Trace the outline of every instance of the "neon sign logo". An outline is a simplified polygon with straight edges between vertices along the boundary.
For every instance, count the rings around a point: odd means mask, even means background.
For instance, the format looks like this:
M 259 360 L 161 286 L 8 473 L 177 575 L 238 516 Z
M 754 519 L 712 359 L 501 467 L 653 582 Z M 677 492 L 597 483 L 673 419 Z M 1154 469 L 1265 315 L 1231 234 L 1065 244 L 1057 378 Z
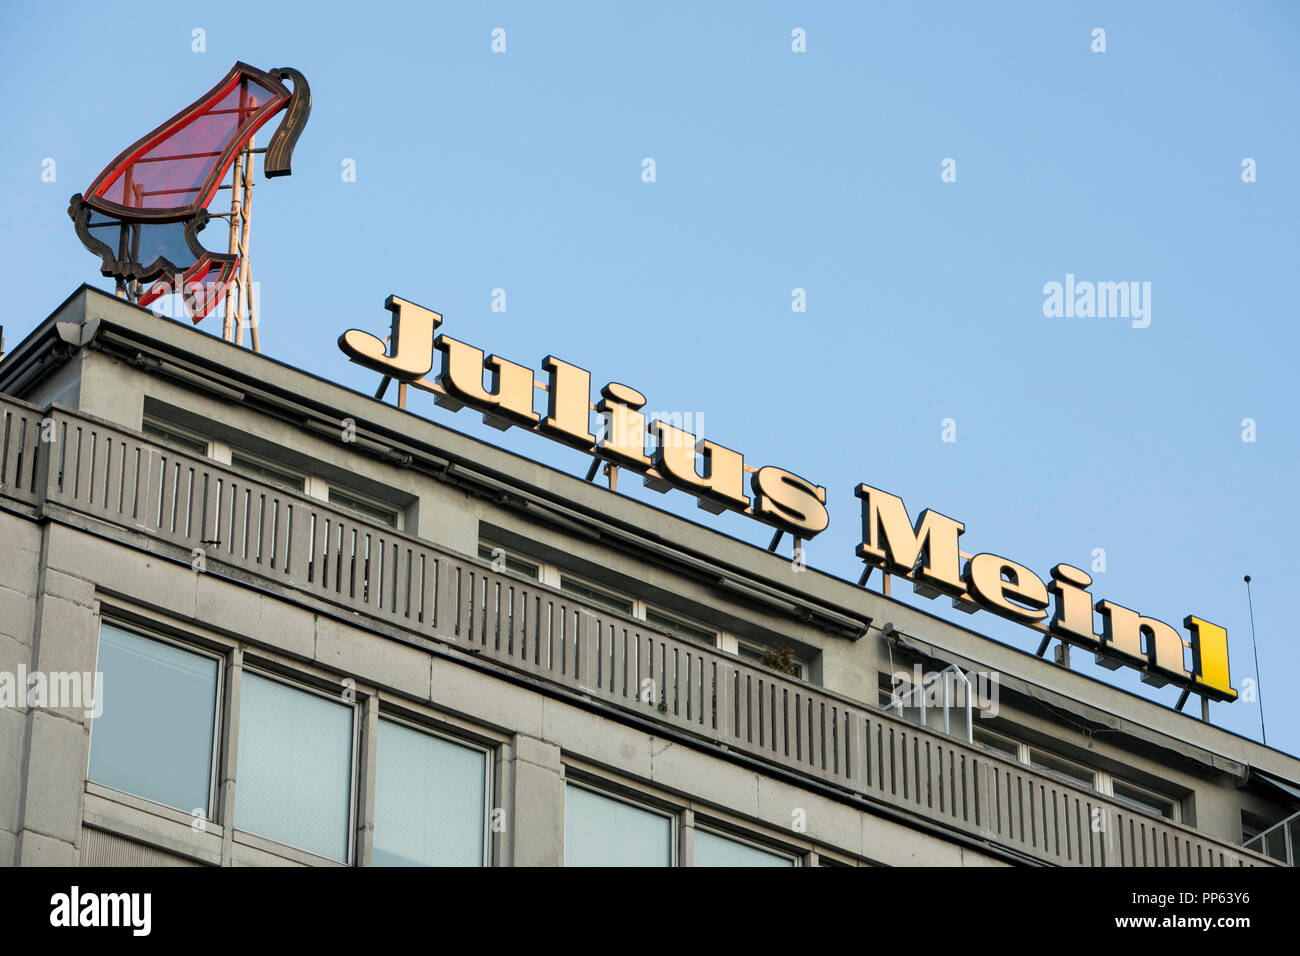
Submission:
M 137 301 L 145 306 L 167 293 L 182 292 L 195 324 L 213 309 L 239 266 L 239 252 L 217 253 L 204 248 L 196 236 L 211 219 L 207 209 L 237 155 L 265 123 L 278 113 L 285 114 L 265 153 L 264 172 L 270 178 L 290 175 L 292 150 L 311 112 L 310 88 L 301 73 L 288 67 L 265 72 L 237 62 L 224 79 L 205 95 L 122 152 L 96 177 L 87 190 L 72 197 L 68 211 L 83 245 L 101 258 L 101 273 L 123 284 L 155 282 Z

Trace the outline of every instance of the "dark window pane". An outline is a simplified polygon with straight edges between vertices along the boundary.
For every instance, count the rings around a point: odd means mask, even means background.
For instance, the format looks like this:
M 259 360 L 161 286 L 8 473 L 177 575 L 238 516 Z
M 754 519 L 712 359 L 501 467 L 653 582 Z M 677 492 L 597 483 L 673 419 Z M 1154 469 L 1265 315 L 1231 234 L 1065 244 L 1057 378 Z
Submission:
M 302 491 L 305 485 L 304 477 L 238 453 L 233 453 L 231 467 L 257 480 L 289 490 Z
M 560 589 L 587 602 L 626 614 L 631 615 L 633 604 L 631 599 L 595 587 L 566 575 L 562 575 Z
M 396 528 L 397 524 L 397 513 L 395 509 L 386 508 L 337 490 L 330 487 L 328 498 L 330 504 L 336 507 L 376 523 Z
M 147 421 L 143 424 L 142 432 L 148 437 L 198 457 L 206 457 L 208 448 L 207 443 L 158 423 Z

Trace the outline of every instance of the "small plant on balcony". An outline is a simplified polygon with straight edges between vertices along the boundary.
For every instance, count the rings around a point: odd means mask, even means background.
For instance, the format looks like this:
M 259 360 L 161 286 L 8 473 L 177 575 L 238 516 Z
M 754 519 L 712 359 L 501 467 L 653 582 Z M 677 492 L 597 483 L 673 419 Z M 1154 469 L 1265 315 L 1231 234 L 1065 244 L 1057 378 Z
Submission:
M 778 647 L 765 650 L 762 662 L 765 666 L 786 674 L 795 675 L 798 670 L 797 662 L 793 650 L 789 646 L 783 645 Z

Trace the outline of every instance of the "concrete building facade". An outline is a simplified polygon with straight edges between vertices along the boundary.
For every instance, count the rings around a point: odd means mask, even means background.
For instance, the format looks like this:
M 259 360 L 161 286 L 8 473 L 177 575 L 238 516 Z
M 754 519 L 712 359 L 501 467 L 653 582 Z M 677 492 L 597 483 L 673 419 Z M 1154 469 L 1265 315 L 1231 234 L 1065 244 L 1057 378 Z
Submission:
M 0 712 L 0 860 L 18 865 L 351 865 L 433 863 L 540 866 L 586 863 L 689 865 L 1064 865 L 1265 866 L 1288 862 L 1300 795 L 1300 760 L 817 570 L 792 575 L 789 560 L 83 287 L 5 355 L 0 370 L 0 668 L 23 693 Z M 996 674 L 996 700 L 976 693 L 968 732 L 960 709 L 899 707 L 893 675 L 952 669 L 971 679 Z M 99 697 L 72 699 L 72 676 L 98 674 Z

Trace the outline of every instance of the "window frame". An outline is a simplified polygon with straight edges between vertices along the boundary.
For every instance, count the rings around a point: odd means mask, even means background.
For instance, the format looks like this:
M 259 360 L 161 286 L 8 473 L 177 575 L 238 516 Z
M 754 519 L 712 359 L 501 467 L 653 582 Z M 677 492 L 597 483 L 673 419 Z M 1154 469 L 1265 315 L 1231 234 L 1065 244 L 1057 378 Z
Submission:
M 403 531 L 403 509 L 342 486 L 330 483 L 324 483 L 327 485 L 324 502 L 331 507 L 363 520 L 382 525 L 396 531 Z M 382 522 L 378 518 L 364 513 L 346 504 L 334 501 L 335 494 L 351 499 L 360 505 L 392 515 L 392 523 Z
M 715 650 L 735 658 L 747 665 L 765 667 L 761 662 L 747 659 L 741 655 L 741 646 L 758 657 L 777 648 L 763 642 L 741 637 L 729 632 L 597 582 L 555 564 L 531 557 L 481 536 L 477 543 L 476 556 L 481 560 L 491 562 L 491 551 L 500 550 L 506 555 L 507 571 L 529 577 L 579 599 L 585 598 L 564 588 L 564 580 L 568 578 L 596 592 L 607 594 L 612 599 L 627 602 L 631 607 L 626 610 L 591 600 L 603 609 L 644 622 L 650 627 L 665 630 L 649 620 L 650 612 L 700 631 L 709 631 L 714 635 L 710 646 L 690 636 L 673 633 L 667 635 L 697 647 L 711 646 Z M 805 683 L 812 683 L 812 661 L 796 655 L 797 673 L 782 676 Z M 508 567 L 511 561 L 522 562 L 537 569 L 535 576 Z
M 215 443 L 212 439 L 184 427 L 153 416 L 146 415 L 142 417 L 140 432 L 147 438 L 157 441 L 168 442 L 168 435 L 202 446 L 204 450 L 200 457 L 213 458 L 213 447 Z M 172 446 L 174 450 L 191 455 L 200 454 L 190 449 Z M 151 431 L 163 433 L 162 435 L 150 434 Z
M 1106 783 L 1105 794 L 1134 811 L 1173 822 L 1181 822 L 1182 811 L 1181 800 L 1137 784 L 1125 778 L 1116 777 L 1110 774 L 1104 774 Z M 1169 814 L 1153 813 L 1150 808 L 1141 806 L 1139 798 L 1128 798 L 1113 791 L 1117 785 L 1136 792 L 1152 802 L 1166 805 L 1169 809 Z
M 718 640 L 718 629 L 709 627 L 702 622 L 693 621 L 684 616 L 666 611 L 655 605 L 646 604 L 643 618 L 648 625 L 667 631 L 668 636 L 694 644 L 703 645 L 703 633 L 710 634 L 711 645 L 715 650 L 719 649 Z M 668 631 L 649 618 L 652 613 L 670 624 L 674 623 L 700 633 L 698 637 Z
M 492 812 L 494 808 L 496 779 L 495 767 L 499 748 L 434 728 L 427 724 L 397 712 L 381 704 L 376 715 L 375 752 L 374 768 L 376 787 L 375 821 L 377 826 L 378 815 L 377 794 L 379 761 L 382 757 L 378 743 L 378 724 L 386 721 L 429 736 L 482 753 L 484 758 L 483 860 L 481 866 L 485 868 L 491 867 L 494 854 L 492 823 Z M 370 860 L 367 865 L 374 868 L 372 847 Z
M 735 637 L 738 649 L 734 655 L 746 665 L 764 667 L 772 671 L 774 669 L 764 664 L 761 660 L 755 661 L 745 658 L 741 652 L 742 648 L 752 654 L 763 655 L 770 651 L 774 653 L 778 649 L 772 646 L 744 638 Z M 784 677 L 809 683 L 807 675 L 810 666 L 808 661 L 794 655 L 793 659 L 797 669 L 795 674 L 785 674 L 779 671 Z
M 804 853 L 789 850 L 770 843 L 764 843 L 759 839 L 752 838 L 747 834 L 742 836 L 721 826 L 707 818 L 702 826 L 699 822 L 699 815 L 692 825 L 692 830 L 706 832 L 713 836 L 732 841 L 772 855 L 790 859 L 793 867 L 801 867 L 804 862 Z M 693 859 L 692 868 L 701 866 Z M 691 838 L 694 842 L 694 831 Z
M 1015 738 L 992 729 L 982 727 L 977 724 L 972 729 L 972 743 L 979 748 L 1000 758 L 1023 764 L 1027 763 L 1024 754 L 1025 744 Z M 994 738 L 1006 744 L 1013 754 L 1009 754 L 1004 751 L 995 749 L 977 739 L 977 735 L 983 735 Z
M 543 581 L 542 570 L 544 566 L 542 562 L 529 558 L 519 553 L 488 541 L 484 539 L 480 539 L 477 546 L 476 556 L 481 560 L 490 563 L 494 560 L 493 552 L 498 550 L 502 552 L 505 557 L 506 564 L 505 571 L 525 578 L 529 578 L 540 583 Z M 511 562 L 523 563 L 534 569 L 531 574 L 519 569 L 510 567 Z M 488 552 L 485 556 L 484 551 Z
M 106 624 L 143 639 L 166 644 L 180 650 L 213 660 L 217 663 L 213 705 L 213 729 L 209 773 L 209 791 L 205 822 L 221 826 L 223 818 L 220 789 L 221 770 L 225 761 L 223 733 L 226 671 L 229 661 L 228 653 L 209 650 L 193 643 L 175 638 L 161 630 L 144 626 L 132 621 L 101 611 L 96 643 L 95 674 L 101 673 L 99 666 L 103 628 Z M 193 818 L 193 808 L 175 808 L 146 796 L 117 788 L 93 779 L 90 774 L 90 764 L 93 747 L 95 717 L 91 717 L 87 744 L 85 781 L 97 787 L 144 801 L 155 807 L 181 811 Z M 95 691 L 97 698 L 102 690 L 97 684 Z
M 1100 771 L 1096 769 L 1061 756 L 1052 751 L 1035 746 L 1030 746 L 1028 765 L 1031 769 L 1075 786 L 1079 786 L 1079 781 L 1071 776 L 1066 772 L 1034 762 L 1033 758 L 1035 754 L 1045 757 L 1050 761 L 1055 761 L 1068 767 L 1076 768 L 1089 776 L 1092 782 L 1086 788 L 1105 795 L 1100 784 Z
M 565 791 L 565 823 L 566 829 L 568 808 L 567 790 L 570 786 L 581 789 L 600 797 L 618 802 L 667 819 L 669 823 L 669 860 L 665 868 L 669 869 L 681 867 L 680 852 L 681 808 L 651 802 L 644 795 L 630 796 L 625 793 L 625 789 L 606 781 L 594 782 L 583 775 L 566 775 L 563 780 Z M 566 856 L 561 866 L 567 867 L 567 839 L 562 842 L 562 848 Z
M 1033 761 L 1033 757 L 1036 753 L 1090 775 L 1093 782 L 1086 789 L 1121 803 L 1133 811 L 1173 822 L 1182 822 L 1184 811 L 1182 798 L 1146 787 L 1097 767 L 1064 756 L 1052 750 L 1019 739 L 1007 733 L 984 726 L 977 721 L 972 727 L 972 745 L 995 757 L 1019 764 L 1073 786 L 1081 785 L 1067 774 Z M 1114 791 L 1116 785 L 1144 794 L 1144 798 L 1169 807 L 1170 814 L 1154 813 L 1150 808 L 1139 806 L 1137 799 L 1128 799 Z M 895 704 L 885 701 L 886 697 L 896 700 L 892 695 L 892 681 L 887 690 L 885 683 L 890 677 L 883 672 L 879 672 L 878 689 L 881 710 L 899 716 Z M 1001 741 L 1005 746 L 1005 750 L 996 749 L 978 739 L 981 735 Z M 904 694 L 911 686 L 910 681 L 905 681 Z M 1015 750 L 1015 757 L 1006 751 Z
M 405 530 L 406 508 L 356 490 L 348 486 L 331 482 L 311 471 L 303 471 L 241 447 L 235 447 L 186 427 L 173 424 L 165 419 L 145 414 L 142 419 L 141 431 L 147 438 L 168 444 L 169 448 L 194 456 L 202 457 L 222 465 L 248 479 L 316 499 L 354 518 L 383 526 L 400 532 Z M 333 501 L 333 493 L 348 498 L 361 505 L 392 516 L 391 523 L 357 509 L 346 503 Z M 301 479 L 296 483 L 271 480 L 266 476 L 250 472 L 249 466 L 278 474 L 284 479 Z M 167 437 L 169 433 L 179 439 L 203 446 L 202 452 L 172 444 Z M 163 434 L 149 435 L 150 430 Z
M 340 861 L 283 841 L 275 837 L 241 828 L 236 825 L 234 816 L 238 802 L 238 749 L 231 767 L 236 783 L 231 800 L 231 836 L 247 835 L 296 852 L 327 860 L 336 865 L 357 866 L 359 840 L 357 830 L 360 793 L 359 778 L 362 761 L 361 748 L 366 696 L 359 692 L 355 701 L 348 703 L 338 699 L 334 694 L 312 684 L 309 675 L 287 675 L 272 663 L 245 656 L 240 667 L 239 701 L 241 716 L 236 741 L 237 745 L 245 730 L 242 719 L 243 689 L 243 677 L 251 674 L 303 692 L 313 694 L 340 706 L 348 707 L 352 712 L 352 719 L 349 770 L 349 807 L 347 833 L 347 859 Z
M 1125 777 L 1121 777 L 1100 768 L 1094 768 L 1040 747 L 1034 746 L 1003 733 L 976 725 L 973 734 L 983 734 L 997 738 L 1017 748 L 1018 754 L 1014 761 L 1036 771 L 1071 784 L 1077 785 L 1065 775 L 1032 762 L 1032 753 L 1037 752 L 1047 757 L 1092 773 L 1094 782 L 1090 789 L 1099 794 L 1122 804 L 1134 812 L 1140 812 L 1150 817 L 1181 823 L 1184 815 L 1183 799 L 1136 783 Z M 1170 813 L 1155 813 L 1150 808 L 1139 805 L 1138 800 L 1115 792 L 1116 786 L 1134 791 L 1153 802 L 1167 806 Z M 1002 759 L 1011 759 L 1007 755 L 983 745 L 978 739 L 975 744 L 990 753 Z
M 313 479 L 312 475 L 270 460 L 241 448 L 232 447 L 230 460 L 225 463 L 227 467 L 251 480 L 295 493 L 309 496 L 309 486 Z M 249 472 L 235 460 L 241 459 L 256 467 L 288 477 L 296 477 L 300 479 L 297 486 L 284 487 L 282 483 L 269 480 L 266 476 Z
M 633 618 L 638 618 L 637 612 L 638 599 L 623 594 L 609 587 L 590 580 L 579 574 L 560 568 L 557 588 L 575 598 L 599 605 L 606 610 Z M 608 598 L 608 604 L 573 592 L 565 587 L 566 579 L 586 589 Z M 625 600 L 628 606 L 625 610 L 621 605 Z

